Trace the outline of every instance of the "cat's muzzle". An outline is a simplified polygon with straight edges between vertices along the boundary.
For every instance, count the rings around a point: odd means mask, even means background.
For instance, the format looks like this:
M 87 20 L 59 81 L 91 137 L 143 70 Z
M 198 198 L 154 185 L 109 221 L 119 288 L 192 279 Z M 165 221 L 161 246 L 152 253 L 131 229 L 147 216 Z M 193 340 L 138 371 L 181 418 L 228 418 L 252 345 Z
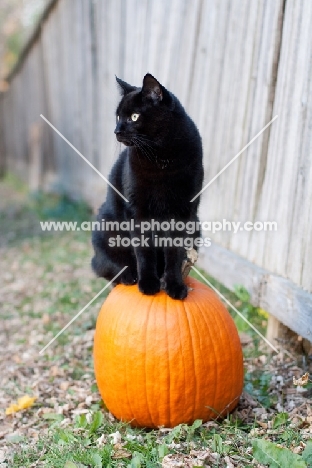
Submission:
M 116 133 L 116 137 L 117 141 L 122 143 L 126 146 L 133 146 L 134 144 L 131 140 L 131 138 L 125 136 L 118 133 Z

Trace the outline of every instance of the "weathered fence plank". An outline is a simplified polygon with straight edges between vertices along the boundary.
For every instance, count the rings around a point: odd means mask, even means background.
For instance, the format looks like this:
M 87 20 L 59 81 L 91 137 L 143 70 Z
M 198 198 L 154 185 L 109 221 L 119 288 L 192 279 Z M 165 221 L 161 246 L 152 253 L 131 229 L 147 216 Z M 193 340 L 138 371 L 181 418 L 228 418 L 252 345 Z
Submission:
M 278 224 L 278 236 L 274 233 L 251 233 L 251 259 L 271 271 L 286 277 L 310 291 L 312 290 L 312 269 L 307 254 L 311 253 L 311 230 L 312 226 L 309 222 L 311 210 L 311 142 L 311 107 L 311 46 L 307 38 L 312 24 L 311 6 L 310 2 L 286 2 L 286 7 L 283 25 L 283 32 L 273 113 L 279 114 L 278 120 L 271 130 L 265 173 L 257 210 L 257 219 L 275 219 Z
M 285 278 L 276 275 L 269 271 L 259 267 L 224 248 L 212 243 L 212 246 L 204 252 L 200 259 L 199 264 L 209 271 L 209 273 L 227 287 L 233 290 L 235 285 L 244 285 L 251 296 L 251 302 L 265 310 L 272 311 L 274 317 L 303 337 L 312 342 L 312 295 Z

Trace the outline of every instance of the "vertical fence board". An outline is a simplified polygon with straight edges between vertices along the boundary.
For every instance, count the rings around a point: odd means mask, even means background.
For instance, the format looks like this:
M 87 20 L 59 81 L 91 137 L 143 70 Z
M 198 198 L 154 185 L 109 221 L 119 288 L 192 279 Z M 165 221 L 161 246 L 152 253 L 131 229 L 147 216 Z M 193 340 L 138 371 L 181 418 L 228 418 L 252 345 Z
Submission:
M 271 219 L 277 221 L 278 227 L 278 233 L 264 233 L 264 255 L 256 262 L 267 269 L 290 279 L 296 284 L 303 284 L 303 270 L 305 278 L 310 278 L 304 282 L 305 288 L 312 290 L 311 273 L 311 267 L 306 267 L 305 257 L 310 248 L 308 243 L 311 238 L 311 227 L 309 223 L 311 208 L 311 185 L 308 181 L 311 176 L 311 114 L 308 110 L 311 106 L 311 47 L 308 37 L 312 22 L 312 5 L 308 2 L 286 2 L 283 31 L 273 114 L 280 114 L 276 123 L 271 129 L 264 183 L 261 191 L 259 207 L 259 216 L 263 219 Z M 253 233 L 252 240 L 253 249 L 256 249 L 257 233 Z
M 257 28 L 250 73 L 249 95 L 245 118 L 246 124 L 246 130 L 241 145 L 242 149 L 273 117 L 272 110 L 272 94 L 274 90 L 276 78 L 277 59 L 280 30 L 275 26 L 279 24 L 283 9 L 283 2 L 268 2 L 259 6 Z M 259 219 L 257 211 L 261 187 L 267 159 L 267 147 L 271 128 L 269 127 L 238 159 L 238 175 L 236 182 L 234 213 L 235 219 L 242 222 L 249 221 L 255 222 Z M 239 236 L 231 236 L 230 248 L 244 257 L 249 255 L 250 260 L 256 261 L 259 253 L 259 238 L 262 233 L 255 232 L 254 244 L 258 246 L 256 254 L 252 257 L 251 233 L 247 231 L 242 231 Z M 277 121 L 272 124 L 277 126 Z

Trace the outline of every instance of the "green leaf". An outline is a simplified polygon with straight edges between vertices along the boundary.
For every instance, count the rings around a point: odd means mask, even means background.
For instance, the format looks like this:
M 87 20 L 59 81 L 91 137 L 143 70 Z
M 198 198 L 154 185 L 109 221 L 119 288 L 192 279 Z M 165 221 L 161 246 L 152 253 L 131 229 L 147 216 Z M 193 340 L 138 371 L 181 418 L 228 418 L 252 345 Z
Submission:
M 163 444 L 158 447 L 158 456 L 161 461 L 169 452 L 169 450 L 166 444 Z
M 280 426 L 285 424 L 288 420 L 289 418 L 288 413 L 285 412 L 283 413 L 284 412 L 277 414 L 273 421 L 273 429 L 275 429 Z
M 68 444 L 73 442 L 77 440 L 76 439 L 75 437 L 70 431 L 66 430 L 61 430 L 63 431 L 59 431 L 58 436 L 58 444 Z
M 249 326 L 246 322 L 241 316 L 237 315 L 235 318 L 235 324 L 237 328 L 240 332 L 244 332 L 248 330 Z
M 78 465 L 77 465 L 71 461 L 68 460 L 68 462 L 67 460 L 64 466 L 64 468 L 78 468 Z
M 93 454 L 92 455 L 92 461 L 96 464 L 92 465 L 96 468 L 102 468 L 103 464 L 102 466 L 102 458 L 99 453 L 95 453 Z
M 131 461 L 131 468 L 141 468 L 142 464 L 141 466 L 141 457 L 139 456 L 135 456 Z
M 263 439 L 255 439 L 253 442 L 253 455 L 256 460 L 262 464 L 268 465 L 271 468 L 307 468 L 306 464 L 302 457 L 298 455 L 293 453 L 289 450 L 285 448 L 281 448 L 277 446 L 273 443 Z
M 303 452 L 302 453 L 302 457 L 308 464 L 308 466 L 312 466 L 312 442 L 310 439 L 308 442 L 307 440 L 306 446 Z
M 62 421 L 64 418 L 65 417 L 61 414 L 55 413 L 44 413 L 42 416 L 43 419 L 49 420 Z
M 173 442 L 173 440 L 179 437 L 183 427 L 183 424 L 178 424 L 180 425 L 175 426 L 169 434 L 167 438 L 167 439 L 169 443 Z
M 93 383 L 91 386 L 91 393 L 97 393 L 98 391 L 98 387 L 96 383 Z
M 234 285 L 234 291 L 237 297 L 243 302 L 250 302 L 250 295 L 248 291 L 242 286 L 238 285 Z
M 102 424 L 104 419 L 103 415 L 101 411 L 98 411 L 94 413 L 92 423 L 91 421 L 90 427 L 90 431 L 92 432 L 96 432 Z
M 7 436 L 7 440 L 11 443 L 19 443 L 23 441 L 24 441 L 25 437 L 21 435 L 14 434 L 12 435 Z
M 221 436 L 218 434 L 214 434 L 212 442 L 212 451 L 215 452 L 220 453 L 220 455 L 223 451 L 223 444 Z
M 94 412 L 99 410 L 100 409 L 100 405 L 99 403 L 95 403 L 91 405 L 90 409 Z
M 75 426 L 78 428 L 85 428 L 87 425 L 87 421 L 86 414 L 79 414 L 81 415 L 76 415 L 75 420 Z
M 191 427 L 193 430 L 194 428 L 194 430 L 199 428 L 202 424 L 202 420 L 198 419 L 196 420 L 195 420 Z

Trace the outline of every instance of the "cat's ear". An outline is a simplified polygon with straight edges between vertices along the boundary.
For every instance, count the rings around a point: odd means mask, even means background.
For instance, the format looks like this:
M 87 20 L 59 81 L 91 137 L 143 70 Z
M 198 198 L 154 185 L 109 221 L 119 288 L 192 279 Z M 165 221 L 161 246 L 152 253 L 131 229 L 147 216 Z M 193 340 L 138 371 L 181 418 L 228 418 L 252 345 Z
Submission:
M 150 74 L 149 73 L 144 76 L 142 90 L 142 95 L 144 99 L 149 99 L 156 103 L 160 102 L 163 98 L 163 94 L 162 87 L 158 81 Z
M 136 90 L 137 89 L 136 87 L 129 84 L 125 82 L 116 76 L 115 75 L 116 79 L 117 83 L 118 83 L 121 94 L 124 96 L 129 93 Z

